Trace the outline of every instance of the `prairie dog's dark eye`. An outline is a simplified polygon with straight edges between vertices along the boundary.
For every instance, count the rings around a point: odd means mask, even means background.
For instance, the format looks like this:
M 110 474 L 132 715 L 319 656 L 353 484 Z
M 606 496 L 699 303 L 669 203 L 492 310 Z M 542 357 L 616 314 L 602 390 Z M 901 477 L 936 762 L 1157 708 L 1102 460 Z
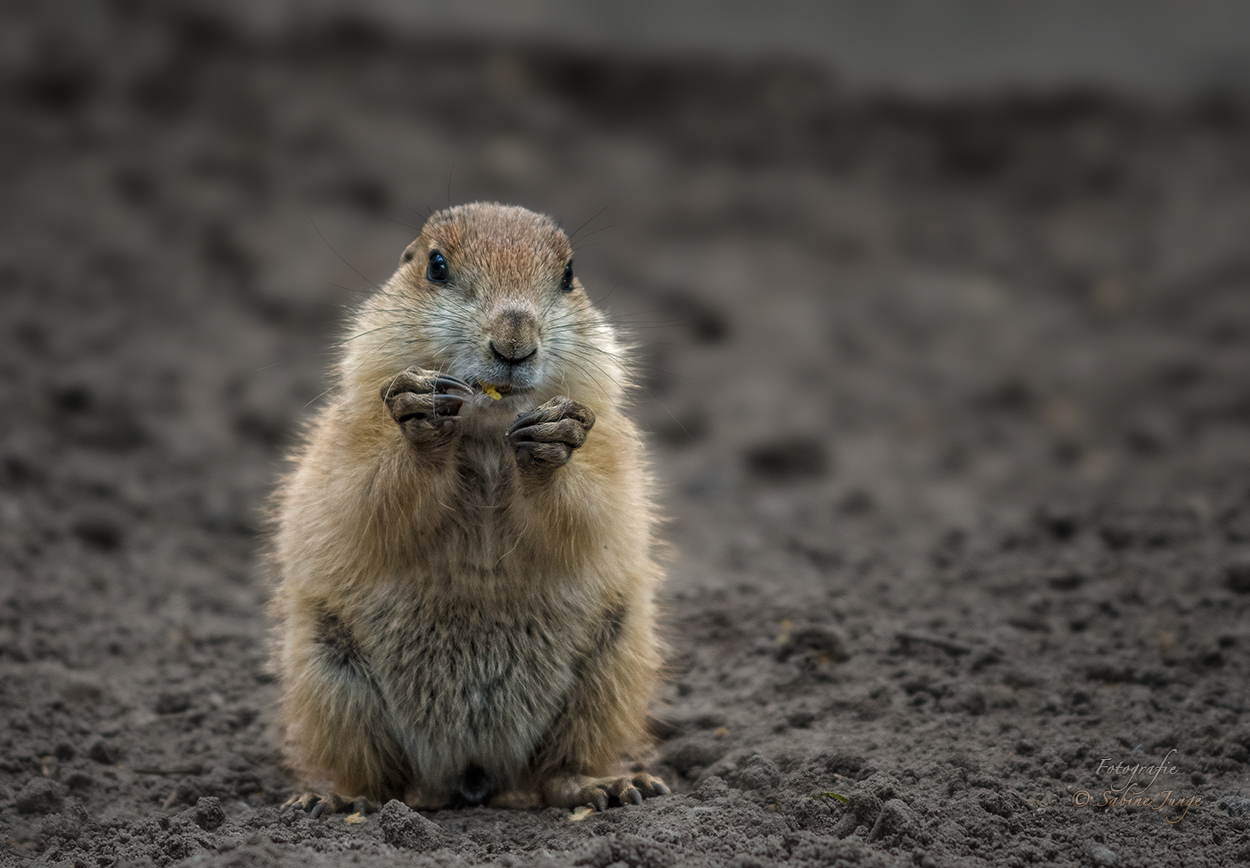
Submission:
M 573 275 L 572 260 L 566 266 L 564 270 L 561 282 L 561 289 L 565 292 L 570 292 L 573 288 Z
M 435 250 L 430 253 L 426 276 L 429 281 L 436 283 L 444 283 L 448 280 L 449 274 L 449 268 L 442 254 L 439 251 Z

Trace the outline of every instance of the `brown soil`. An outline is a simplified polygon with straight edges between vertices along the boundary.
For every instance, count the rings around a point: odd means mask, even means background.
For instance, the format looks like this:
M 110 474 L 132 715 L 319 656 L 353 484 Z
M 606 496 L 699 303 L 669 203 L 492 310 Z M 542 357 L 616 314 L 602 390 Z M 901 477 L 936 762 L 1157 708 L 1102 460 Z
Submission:
M 933 107 L 848 101 L 820 72 L 794 64 L 635 63 L 528 48 L 396 44 L 360 25 L 258 45 L 208 22 L 138 17 L 113 20 L 103 54 L 58 41 L 2 81 L 0 134 L 0 862 L 90 865 L 1028 865 L 1223 865 L 1250 860 L 1250 252 L 1250 118 L 1220 104 L 1168 111 L 1079 96 Z M 458 810 L 419 815 L 393 805 L 357 824 L 278 810 L 295 785 L 275 754 L 259 517 L 284 453 L 319 394 L 341 307 L 388 273 L 429 207 L 479 198 L 509 200 L 558 215 L 578 235 L 578 274 L 639 342 L 638 416 L 649 431 L 676 554 L 664 598 L 672 668 L 656 711 L 667 723 L 653 766 L 678 793 L 573 823 L 567 811 Z M 1188 809 L 1097 805 L 1123 779 L 1106 765 L 1159 763 L 1168 765 L 1139 798 L 1197 800 Z

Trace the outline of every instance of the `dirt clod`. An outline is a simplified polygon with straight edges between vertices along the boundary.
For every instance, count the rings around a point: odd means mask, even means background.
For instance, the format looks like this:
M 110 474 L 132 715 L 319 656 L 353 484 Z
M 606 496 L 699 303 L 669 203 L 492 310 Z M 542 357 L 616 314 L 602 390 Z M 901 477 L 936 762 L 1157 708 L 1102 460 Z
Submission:
M 914 813 L 906 803 L 899 799 L 890 799 L 883 803 L 870 833 L 870 840 L 880 840 L 887 839 L 897 843 L 902 841 L 909 837 L 916 826 L 916 819 Z
M 218 828 L 225 822 L 226 816 L 219 799 L 215 797 L 205 796 L 198 799 L 193 809 L 193 819 L 198 826 L 206 831 L 212 831 Z
M 377 820 L 385 842 L 399 848 L 422 851 L 435 849 L 443 843 L 443 833 L 439 826 L 427 819 L 398 800 L 390 800 L 378 811 Z
M 52 779 L 36 777 L 27 782 L 19 792 L 15 800 L 15 805 L 22 814 L 44 815 L 60 810 L 65 800 L 65 787 Z
M 1232 590 L 1240 594 L 1250 593 L 1250 557 L 1232 562 L 1225 567 L 1225 583 Z

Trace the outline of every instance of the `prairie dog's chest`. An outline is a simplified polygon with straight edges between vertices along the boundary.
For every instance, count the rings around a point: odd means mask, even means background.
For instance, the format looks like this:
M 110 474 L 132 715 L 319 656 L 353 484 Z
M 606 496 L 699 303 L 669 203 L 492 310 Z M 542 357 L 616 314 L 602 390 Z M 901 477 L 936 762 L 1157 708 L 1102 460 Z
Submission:
M 518 565 L 503 563 L 508 557 L 518 554 L 520 538 L 527 526 L 525 507 L 517 486 L 515 459 L 500 437 L 498 441 L 466 439 L 455 455 L 455 485 L 442 505 L 445 511 L 444 530 L 434 536 L 432 549 L 438 549 L 447 562 L 444 567 L 454 572 L 508 569 Z
M 394 598 L 378 600 L 367 614 L 373 657 L 387 661 L 393 673 L 407 679 L 423 669 L 435 680 L 446 678 L 459 684 L 494 681 L 497 688 L 517 680 L 533 682 L 561 679 L 559 673 L 569 670 L 574 659 L 587 651 L 597 618 L 592 608 L 538 592 L 531 596 L 473 601 L 458 594 L 442 594 L 435 586 L 397 606 Z
M 516 495 L 516 468 L 515 459 L 500 435 L 497 440 L 482 438 L 465 439 L 457 450 L 455 457 L 455 468 L 458 484 L 456 493 L 458 504 L 470 513 L 484 509 L 506 507 Z

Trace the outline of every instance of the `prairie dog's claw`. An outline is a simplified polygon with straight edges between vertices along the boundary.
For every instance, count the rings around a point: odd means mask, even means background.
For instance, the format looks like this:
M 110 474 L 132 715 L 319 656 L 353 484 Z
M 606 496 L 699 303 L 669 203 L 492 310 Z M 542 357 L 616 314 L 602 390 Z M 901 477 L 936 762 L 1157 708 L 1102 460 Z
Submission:
M 548 784 L 544 789 L 548 804 L 570 807 L 587 806 L 599 812 L 605 811 L 609 804 L 638 805 L 646 798 L 667 794 L 671 790 L 658 778 L 644 773 L 630 775 L 597 778 L 573 774 L 566 779 Z

